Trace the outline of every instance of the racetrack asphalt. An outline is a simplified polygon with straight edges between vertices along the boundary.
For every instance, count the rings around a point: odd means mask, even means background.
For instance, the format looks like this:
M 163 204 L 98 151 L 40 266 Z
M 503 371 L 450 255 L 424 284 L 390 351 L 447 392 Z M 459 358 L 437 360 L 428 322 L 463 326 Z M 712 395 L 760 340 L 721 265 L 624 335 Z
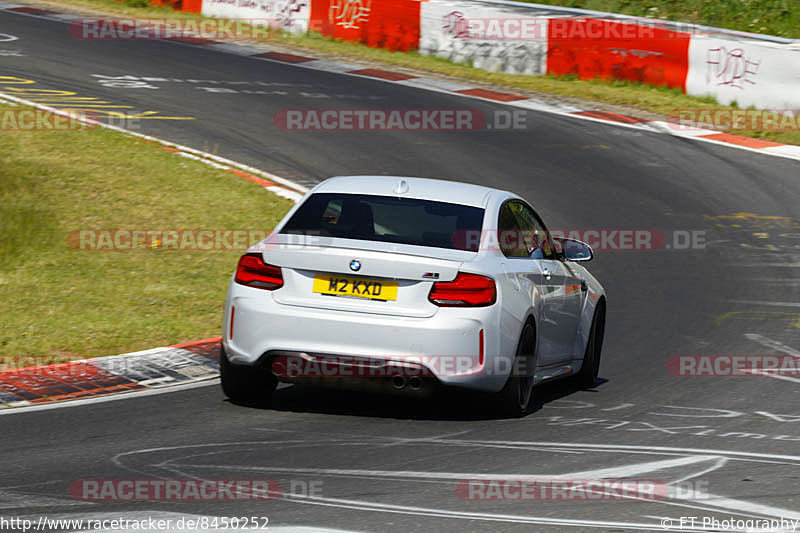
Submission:
M 310 185 L 335 174 L 404 175 L 445 178 L 511 190 L 531 201 L 551 228 L 659 230 L 671 244 L 675 232 L 704 232 L 705 249 L 640 251 L 600 250 L 589 267 L 608 293 L 608 316 L 600 386 L 580 391 L 563 382 L 538 389 L 536 410 L 522 420 L 494 419 L 481 397 L 456 395 L 441 403 L 285 386 L 277 392 L 272 408 L 241 407 L 227 402 L 216 385 L 151 396 L 0 416 L 0 517 L 268 516 L 272 526 L 328 528 L 357 531 L 580 531 L 659 530 L 660 517 L 800 517 L 800 379 L 674 377 L 664 369 L 669 356 L 800 354 L 800 163 L 742 150 L 527 110 L 527 128 L 515 131 L 405 132 L 286 132 L 275 127 L 273 115 L 285 109 L 475 109 L 489 115 L 509 108 L 494 103 L 229 54 L 199 46 L 160 41 L 89 41 L 74 39 L 62 23 L 2 11 L 0 31 L 19 38 L 1 45 L 22 55 L 3 55 L 1 75 L 35 80 L 37 88 L 69 91 L 169 117 L 195 117 L 191 120 L 141 119 L 138 131 L 211 152 Z M 676 497 L 654 502 L 626 501 L 575 502 L 463 501 L 455 492 L 456 481 L 480 474 L 501 477 L 524 475 L 661 479 L 708 493 L 712 497 Z M 155 476 L 177 478 L 278 479 L 286 496 L 269 502 L 80 502 L 67 491 L 75 479 L 138 479 Z M 111 87 L 100 77 L 136 76 L 182 81 L 150 81 L 151 88 Z M 322 490 L 311 497 L 302 493 L 310 481 Z M 165 176 L 165 202 L 192 200 L 170 197 Z

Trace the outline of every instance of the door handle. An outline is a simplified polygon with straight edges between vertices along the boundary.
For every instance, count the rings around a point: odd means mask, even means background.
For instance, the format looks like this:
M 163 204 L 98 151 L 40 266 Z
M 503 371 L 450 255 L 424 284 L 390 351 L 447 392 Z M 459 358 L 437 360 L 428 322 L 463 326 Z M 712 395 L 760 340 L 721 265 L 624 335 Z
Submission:
M 543 268 L 542 273 L 544 277 L 546 280 L 550 280 L 552 276 L 552 274 L 551 270 L 547 268 Z

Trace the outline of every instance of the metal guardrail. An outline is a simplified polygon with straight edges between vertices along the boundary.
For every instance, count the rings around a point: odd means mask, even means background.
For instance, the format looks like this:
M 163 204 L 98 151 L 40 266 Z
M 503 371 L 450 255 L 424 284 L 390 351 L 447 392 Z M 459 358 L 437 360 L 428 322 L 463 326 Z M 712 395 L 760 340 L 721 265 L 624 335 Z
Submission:
M 662 27 L 678 31 L 689 33 L 715 34 L 744 39 L 792 45 L 800 45 L 800 39 L 791 39 L 768 35 L 726 29 L 687 23 L 612 13 L 575 8 L 506 0 L 474 0 L 478 4 L 486 4 L 503 5 L 534 10 L 542 12 L 568 15 L 589 16 L 598 18 L 645 22 L 655 27 Z

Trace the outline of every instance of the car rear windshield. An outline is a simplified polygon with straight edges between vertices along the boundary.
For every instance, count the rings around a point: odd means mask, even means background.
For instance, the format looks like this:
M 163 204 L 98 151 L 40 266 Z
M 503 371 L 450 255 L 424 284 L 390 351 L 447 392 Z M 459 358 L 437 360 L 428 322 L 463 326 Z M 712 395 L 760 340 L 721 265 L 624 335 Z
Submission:
M 302 234 L 413 245 L 464 250 L 477 252 L 485 209 L 470 206 L 427 200 L 386 196 L 333 193 L 318 193 L 310 196 L 293 215 L 279 232 L 285 234 Z

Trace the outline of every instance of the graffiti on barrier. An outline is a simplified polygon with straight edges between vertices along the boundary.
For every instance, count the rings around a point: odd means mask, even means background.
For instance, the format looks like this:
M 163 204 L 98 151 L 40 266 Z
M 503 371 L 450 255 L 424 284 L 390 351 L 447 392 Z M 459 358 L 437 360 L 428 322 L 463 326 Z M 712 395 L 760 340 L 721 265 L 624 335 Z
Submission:
M 275 17 L 281 26 L 288 26 L 292 25 L 297 17 L 299 16 L 303 9 L 308 7 L 308 3 L 302 0 L 286 0 L 278 5 L 276 10 Z
M 336 26 L 340 26 L 346 29 L 359 29 L 368 21 L 371 9 L 371 0 L 332 0 L 330 6 L 330 17 Z
M 459 11 L 453 11 L 445 15 L 444 14 L 442 28 L 444 33 L 455 38 L 468 38 L 470 35 L 469 24 L 468 20 L 464 17 L 463 13 Z
M 762 61 L 748 56 L 744 49 L 740 48 L 730 49 L 723 47 L 708 48 L 706 62 L 708 67 L 706 75 L 706 84 L 714 83 L 718 86 L 728 86 L 740 89 L 744 88 L 745 84 L 756 85 L 755 79 Z

